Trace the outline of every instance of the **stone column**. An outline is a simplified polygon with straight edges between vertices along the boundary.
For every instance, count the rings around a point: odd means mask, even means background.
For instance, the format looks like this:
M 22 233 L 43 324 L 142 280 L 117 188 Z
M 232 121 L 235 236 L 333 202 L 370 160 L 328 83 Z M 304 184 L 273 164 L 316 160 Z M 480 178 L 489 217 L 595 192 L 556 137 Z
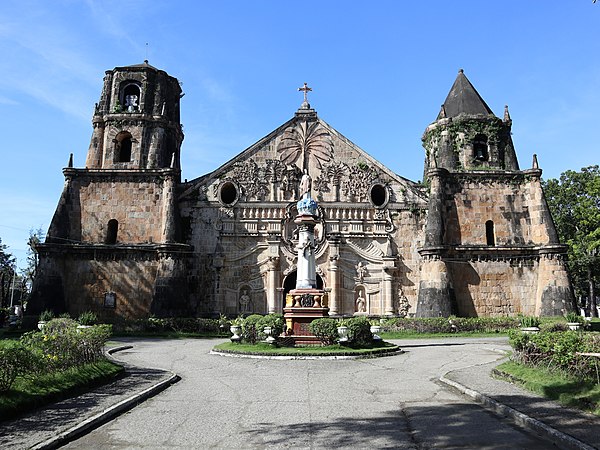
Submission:
M 384 259 L 384 266 L 382 270 L 383 287 L 382 288 L 383 295 L 384 315 L 388 316 L 395 315 L 392 283 L 393 281 L 393 274 L 395 270 L 394 264 L 394 260 L 391 261 Z
M 331 290 L 329 296 L 329 301 L 330 315 L 340 315 L 338 297 L 340 295 L 339 290 L 340 285 L 339 276 L 339 270 L 337 261 L 338 257 L 337 255 L 335 256 L 329 256 L 329 267 L 328 269 L 330 273 L 330 286 Z
M 416 307 L 416 317 L 446 317 L 452 314 L 452 299 L 450 275 L 443 257 L 444 250 L 443 241 L 444 184 L 442 179 L 449 173 L 444 169 L 433 169 L 427 173 L 430 183 L 430 193 L 427 224 L 425 232 L 425 243 L 423 248 L 419 250 L 422 259 L 417 306 Z
M 298 244 L 296 248 L 298 252 L 297 275 L 296 289 L 309 288 L 316 288 L 316 268 L 314 252 L 315 247 L 314 240 L 314 230 L 315 222 L 312 216 L 305 215 L 299 216 L 295 219 L 295 223 L 299 225 L 299 237 Z
M 279 257 L 269 257 L 267 265 L 267 305 L 268 313 L 272 314 L 280 312 L 280 308 L 278 306 L 278 292 L 277 290 L 279 286 L 278 279 Z
M 175 242 L 176 228 L 176 216 L 177 214 L 175 189 L 176 182 L 175 178 L 176 178 L 175 170 L 170 170 L 170 173 L 166 174 L 163 184 L 163 208 L 162 219 L 163 225 L 162 242 L 167 243 L 171 243 Z

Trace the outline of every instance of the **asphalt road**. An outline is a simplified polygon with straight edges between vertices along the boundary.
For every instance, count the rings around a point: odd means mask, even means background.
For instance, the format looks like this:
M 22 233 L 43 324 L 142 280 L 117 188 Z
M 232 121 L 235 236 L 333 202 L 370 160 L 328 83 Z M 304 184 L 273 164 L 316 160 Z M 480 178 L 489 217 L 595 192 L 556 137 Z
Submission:
M 548 442 L 485 410 L 464 396 L 437 381 L 439 377 L 449 371 L 491 362 L 499 358 L 498 350 L 509 350 L 505 339 L 490 338 L 455 340 L 425 340 L 401 341 L 405 354 L 375 359 L 351 360 L 264 360 L 233 358 L 208 354 L 218 340 L 136 340 L 133 349 L 115 354 L 118 359 L 140 366 L 169 369 L 181 375 L 181 381 L 89 434 L 64 446 L 71 449 L 256 448 L 404 448 L 542 449 L 555 448 Z

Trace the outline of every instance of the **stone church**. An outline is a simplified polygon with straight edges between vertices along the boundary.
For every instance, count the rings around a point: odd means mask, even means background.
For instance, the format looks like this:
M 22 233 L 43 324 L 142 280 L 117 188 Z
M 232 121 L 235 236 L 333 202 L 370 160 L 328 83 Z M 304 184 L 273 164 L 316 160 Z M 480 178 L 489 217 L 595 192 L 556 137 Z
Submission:
M 298 230 L 294 222 L 300 180 L 305 169 L 312 178 L 312 193 L 319 206 L 315 253 L 318 286 L 328 291 L 330 316 L 352 315 L 437 317 L 455 314 L 462 316 L 557 315 L 571 308 L 573 296 L 565 266 L 566 247 L 560 244 L 540 184 L 541 173 L 534 155 L 532 168 L 520 170 L 511 136 L 511 120 L 507 107 L 501 119 L 492 112 L 461 70 L 434 122 L 427 126 L 422 138 L 425 162 L 423 184 L 410 181 L 380 163 L 321 119 L 307 101 L 308 86 L 304 85 L 304 101 L 292 118 L 215 170 L 190 181 L 180 179 L 180 157 L 184 136 L 180 122 L 180 101 L 183 96 L 178 80 L 147 63 L 108 70 L 92 121 L 93 131 L 84 168 L 74 168 L 72 156 L 64 171 L 65 185 L 44 243 L 38 246 L 40 261 L 31 304 L 33 311 L 49 308 L 74 314 L 93 309 L 105 320 L 159 316 L 191 317 L 256 313 L 281 313 L 286 293 L 295 287 Z

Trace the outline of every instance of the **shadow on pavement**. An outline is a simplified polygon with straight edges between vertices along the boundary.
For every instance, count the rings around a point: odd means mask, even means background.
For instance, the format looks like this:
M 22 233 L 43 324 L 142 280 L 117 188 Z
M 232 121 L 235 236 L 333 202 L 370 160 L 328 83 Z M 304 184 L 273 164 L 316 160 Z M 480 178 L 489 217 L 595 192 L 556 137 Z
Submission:
M 259 423 L 257 428 L 249 431 L 251 445 L 277 446 L 293 446 L 367 448 L 458 448 L 503 449 L 525 448 L 530 449 L 546 449 L 552 446 L 549 441 L 519 428 L 506 419 L 497 416 L 472 403 L 459 403 L 448 405 L 418 403 L 420 404 L 407 404 L 397 410 L 384 412 L 380 416 L 367 418 L 347 417 L 331 420 L 325 420 L 321 423 L 301 422 L 285 427 L 268 422 Z M 351 410 L 353 405 L 338 405 Z

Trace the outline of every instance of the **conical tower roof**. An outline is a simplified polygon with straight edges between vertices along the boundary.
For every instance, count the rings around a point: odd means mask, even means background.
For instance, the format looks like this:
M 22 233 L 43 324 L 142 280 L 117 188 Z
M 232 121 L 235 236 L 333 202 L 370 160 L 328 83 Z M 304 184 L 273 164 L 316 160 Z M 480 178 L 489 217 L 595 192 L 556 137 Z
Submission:
M 479 94 L 464 74 L 463 70 L 460 69 L 456 79 L 447 97 L 442 106 L 442 109 L 437 118 L 438 119 L 455 117 L 461 114 L 474 115 L 495 115 Z

